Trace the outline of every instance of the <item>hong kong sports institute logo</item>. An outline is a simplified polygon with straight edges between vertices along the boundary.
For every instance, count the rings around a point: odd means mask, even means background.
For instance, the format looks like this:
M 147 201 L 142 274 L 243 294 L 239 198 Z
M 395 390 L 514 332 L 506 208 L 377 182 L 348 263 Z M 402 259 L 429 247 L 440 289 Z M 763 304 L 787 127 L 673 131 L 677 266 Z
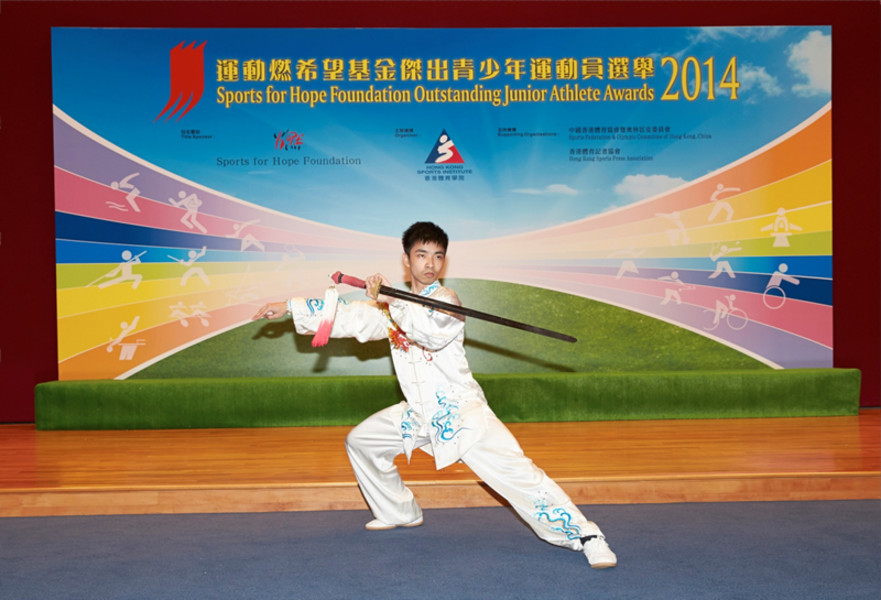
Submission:
M 204 49 L 206 42 L 202 42 L 197 48 L 195 41 L 187 47 L 186 42 L 182 42 L 170 50 L 170 93 L 166 106 L 154 120 L 154 122 L 167 114 L 166 121 L 178 113 L 177 120 L 179 120 L 193 108 L 200 100 L 204 91 Z
M 425 161 L 426 164 L 464 164 L 464 160 L 458 151 L 452 139 L 447 132 L 443 130 L 429 155 Z
M 474 173 L 471 169 L 466 167 L 465 161 L 447 131 L 443 130 L 437 139 L 423 167 L 417 170 L 417 174 L 423 177 L 426 182 L 461 182 Z

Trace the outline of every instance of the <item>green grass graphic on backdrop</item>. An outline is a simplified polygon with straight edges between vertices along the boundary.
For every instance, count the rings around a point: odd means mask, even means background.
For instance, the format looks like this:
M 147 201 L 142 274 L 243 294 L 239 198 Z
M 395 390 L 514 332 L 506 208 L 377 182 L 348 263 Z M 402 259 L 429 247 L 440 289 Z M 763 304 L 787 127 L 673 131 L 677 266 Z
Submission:
M 634 312 L 576 296 L 523 285 L 475 280 L 445 280 L 447 286 L 454 289 L 466 307 L 575 336 L 579 341 L 573 344 L 472 318 L 468 319 L 466 327 L 466 349 L 472 372 L 479 373 L 605 372 L 707 370 L 730 369 L 771 369 L 759 361 L 698 334 Z M 311 337 L 296 335 L 290 319 L 250 323 L 187 348 L 140 371 L 131 378 L 369 375 L 393 375 L 387 340 L 363 344 L 350 339 L 332 339 L 328 345 L 317 349 L 311 347 Z

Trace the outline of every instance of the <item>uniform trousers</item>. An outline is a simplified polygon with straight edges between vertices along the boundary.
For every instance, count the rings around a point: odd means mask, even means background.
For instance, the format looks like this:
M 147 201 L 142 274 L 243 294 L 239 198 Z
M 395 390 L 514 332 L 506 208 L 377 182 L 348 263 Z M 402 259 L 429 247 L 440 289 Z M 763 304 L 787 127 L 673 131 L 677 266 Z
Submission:
M 505 499 L 541 539 L 555 545 L 578 551 L 583 549 L 582 537 L 602 534 L 597 525 L 587 520 L 564 491 L 525 455 L 516 439 L 487 405 L 485 413 L 486 432 L 461 455 L 461 460 L 484 482 Z M 395 405 L 377 412 L 355 427 L 346 438 L 346 447 L 357 481 L 374 517 L 388 524 L 399 525 L 410 523 L 420 518 L 422 512 L 410 489 L 406 487 L 394 462 L 396 456 L 404 453 L 403 437 L 400 424 L 401 406 Z M 417 435 L 415 448 L 430 444 L 428 435 Z

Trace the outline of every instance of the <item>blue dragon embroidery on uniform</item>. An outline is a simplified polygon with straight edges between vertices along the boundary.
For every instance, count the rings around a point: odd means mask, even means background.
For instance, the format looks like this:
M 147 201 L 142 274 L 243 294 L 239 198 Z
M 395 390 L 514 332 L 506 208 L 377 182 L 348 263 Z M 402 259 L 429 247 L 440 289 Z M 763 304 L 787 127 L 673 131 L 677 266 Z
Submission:
M 310 311 L 313 315 L 323 310 L 324 304 L 324 299 L 320 298 L 307 298 L 305 302 Z
M 413 416 L 413 410 L 409 407 L 402 417 L 401 425 L 402 437 L 404 439 L 412 439 L 414 436 L 414 429 L 415 431 Z
M 312 315 L 319 313 L 323 310 L 325 302 L 323 298 L 305 298 L 305 303 L 309 310 Z M 338 304 L 346 305 L 349 303 L 345 300 L 339 297 Z
M 547 504 L 544 500 L 540 500 L 535 503 L 538 512 L 533 516 L 539 521 L 545 520 L 550 524 L 557 524 L 551 526 L 551 530 L 563 533 L 570 540 L 582 538 L 580 527 L 571 523 L 572 519 L 572 515 L 564 508 L 555 508 L 549 512 Z M 551 514 L 555 515 L 552 518 Z
M 436 394 L 437 401 L 441 409 L 434 414 L 431 420 L 432 425 L 436 431 L 435 436 L 436 441 L 440 443 L 449 441 L 456 437 L 459 433 L 468 428 L 462 427 L 456 428 L 454 424 L 462 418 L 458 413 L 459 407 L 456 403 L 447 401 L 446 396 L 443 391 L 438 391 Z
M 440 287 L 440 282 L 436 281 L 431 284 L 422 290 L 419 295 L 422 296 L 428 296 Z M 432 307 L 428 307 L 428 314 L 433 314 L 435 309 Z

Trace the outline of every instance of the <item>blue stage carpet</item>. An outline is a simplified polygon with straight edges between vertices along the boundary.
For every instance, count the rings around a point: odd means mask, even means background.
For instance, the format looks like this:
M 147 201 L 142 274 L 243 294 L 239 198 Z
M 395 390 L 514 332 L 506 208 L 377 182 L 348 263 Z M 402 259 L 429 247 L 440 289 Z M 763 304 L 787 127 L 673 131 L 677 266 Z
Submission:
M 583 555 L 541 543 L 507 508 L 427 510 L 423 527 L 382 532 L 366 532 L 362 525 L 370 518 L 367 511 L 304 512 L 252 514 L 10 518 L 0 519 L 0 597 L 10 600 L 47 599 L 335 599 L 507 599 L 744 599 L 795 600 L 818 599 L 878 600 L 881 589 L 881 504 L 877 501 L 840 501 L 832 502 L 718 503 L 646 505 L 583 506 L 585 514 L 599 523 L 620 559 L 617 569 L 591 570 Z

